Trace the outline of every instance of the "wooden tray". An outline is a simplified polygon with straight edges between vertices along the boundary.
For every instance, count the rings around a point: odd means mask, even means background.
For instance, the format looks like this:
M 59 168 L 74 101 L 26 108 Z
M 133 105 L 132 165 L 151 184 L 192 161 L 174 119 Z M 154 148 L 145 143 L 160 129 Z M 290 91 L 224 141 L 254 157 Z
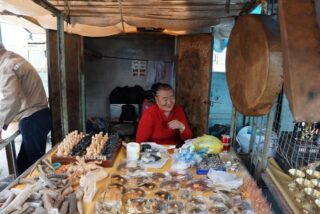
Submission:
M 102 155 L 97 157 L 96 159 L 86 158 L 85 160 L 86 162 L 95 161 L 102 161 L 101 164 L 97 164 L 106 168 L 111 168 L 113 165 L 120 151 L 122 146 L 122 142 L 119 142 L 112 159 L 107 159 L 105 155 L 103 157 Z M 58 156 L 55 154 L 57 153 L 53 154 L 51 158 L 52 162 L 58 162 L 62 164 L 67 164 L 71 163 L 76 162 L 76 157 L 72 156 Z

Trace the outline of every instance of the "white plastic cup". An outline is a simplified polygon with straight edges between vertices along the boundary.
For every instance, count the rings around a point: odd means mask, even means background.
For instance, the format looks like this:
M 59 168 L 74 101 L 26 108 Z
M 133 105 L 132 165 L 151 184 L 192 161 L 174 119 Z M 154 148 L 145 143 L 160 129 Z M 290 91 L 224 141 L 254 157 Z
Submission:
M 128 161 L 135 161 L 139 159 L 140 153 L 140 144 L 139 144 L 135 142 L 129 142 L 126 147 L 127 162 Z

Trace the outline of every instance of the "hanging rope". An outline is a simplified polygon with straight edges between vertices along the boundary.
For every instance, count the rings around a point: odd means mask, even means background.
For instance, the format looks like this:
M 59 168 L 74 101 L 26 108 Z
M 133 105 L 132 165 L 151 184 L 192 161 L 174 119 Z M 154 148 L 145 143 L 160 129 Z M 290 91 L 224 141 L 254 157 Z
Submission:
M 122 26 L 123 30 L 123 32 L 125 32 L 124 23 L 122 9 L 122 0 L 118 0 L 119 5 L 119 9 L 121 21 Z

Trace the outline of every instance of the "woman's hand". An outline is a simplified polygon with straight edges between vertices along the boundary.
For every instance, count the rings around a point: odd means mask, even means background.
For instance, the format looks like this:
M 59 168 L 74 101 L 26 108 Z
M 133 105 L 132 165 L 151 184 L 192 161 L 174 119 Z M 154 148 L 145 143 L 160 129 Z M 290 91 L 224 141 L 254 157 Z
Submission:
M 185 129 L 185 125 L 181 122 L 177 120 L 173 120 L 168 123 L 168 127 L 171 129 L 177 129 L 182 133 Z

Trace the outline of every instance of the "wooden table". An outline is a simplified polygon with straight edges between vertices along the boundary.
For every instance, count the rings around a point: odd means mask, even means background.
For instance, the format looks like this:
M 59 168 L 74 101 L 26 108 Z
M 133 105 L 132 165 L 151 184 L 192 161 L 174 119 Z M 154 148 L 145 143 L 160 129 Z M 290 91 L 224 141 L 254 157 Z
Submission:
M 105 168 L 105 170 L 109 173 L 108 177 L 98 182 L 97 183 L 97 188 L 98 190 L 92 202 L 90 203 L 83 203 L 84 211 L 85 214 L 90 214 L 95 213 L 95 206 L 97 201 L 101 194 L 107 187 L 110 182 L 110 178 L 112 174 L 117 174 L 117 169 L 116 169 L 119 164 L 125 160 L 125 149 L 123 148 L 122 147 L 118 155 L 112 168 Z M 169 171 L 172 165 L 172 161 L 170 158 L 161 169 L 149 169 L 146 171 L 153 172 L 164 172 Z M 32 177 L 37 175 L 39 173 L 35 170 L 34 170 L 37 163 L 33 165 L 18 178 L 27 177 Z M 225 161 L 230 160 L 236 158 L 240 161 L 234 151 L 231 151 L 227 153 L 221 153 L 221 158 Z M 246 177 L 250 176 L 248 172 L 243 165 L 240 165 L 240 169 L 236 174 L 242 177 Z M 54 146 L 49 152 L 42 157 L 42 159 L 46 158 L 50 159 L 52 155 L 53 154 L 54 154 L 58 145 Z M 194 178 L 203 178 L 206 176 L 204 175 L 196 175 L 195 171 L 197 170 L 193 167 L 191 170 L 194 176 Z M 24 188 L 24 186 L 22 185 L 18 185 L 17 187 L 16 183 L 13 183 L 8 186 L 8 188 L 14 187 L 19 188 Z

